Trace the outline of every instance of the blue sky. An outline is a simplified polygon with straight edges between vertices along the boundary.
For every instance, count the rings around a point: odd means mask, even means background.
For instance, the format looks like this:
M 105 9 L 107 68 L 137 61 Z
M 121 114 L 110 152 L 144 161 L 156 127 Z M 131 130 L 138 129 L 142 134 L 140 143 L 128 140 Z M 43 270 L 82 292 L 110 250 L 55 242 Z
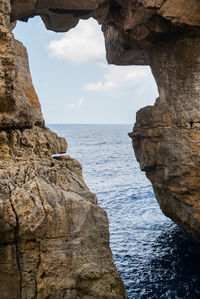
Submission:
M 135 120 L 136 111 L 145 106 L 153 104 L 157 95 L 157 88 L 149 67 L 131 66 L 120 66 L 108 65 L 105 58 L 105 51 L 103 35 L 99 26 L 95 20 L 80 21 L 77 27 L 64 34 L 47 31 L 40 18 L 36 16 L 34 19 L 30 19 L 28 23 L 18 22 L 14 32 L 15 38 L 23 42 L 28 51 L 30 66 L 33 82 L 41 103 L 44 116 L 47 124 L 66 124 L 71 123 L 96 124 L 133 124 Z

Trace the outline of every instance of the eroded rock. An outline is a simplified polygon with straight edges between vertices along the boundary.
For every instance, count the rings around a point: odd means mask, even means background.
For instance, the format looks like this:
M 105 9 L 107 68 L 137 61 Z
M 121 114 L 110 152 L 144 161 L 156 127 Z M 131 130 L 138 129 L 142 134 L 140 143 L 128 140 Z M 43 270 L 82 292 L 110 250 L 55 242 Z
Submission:
M 86 19 L 92 16 L 101 24 L 105 39 L 108 62 L 120 65 L 151 65 L 159 90 L 159 96 L 154 106 L 145 108 L 138 112 L 135 127 L 130 135 L 133 139 L 133 144 L 138 161 L 152 183 L 156 197 L 164 213 L 184 229 L 200 240 L 199 179 L 199 113 L 200 109 L 199 104 L 200 91 L 199 87 L 200 35 L 200 5 L 198 0 L 107 0 L 73 1 L 13 0 L 11 14 L 9 2 L 5 0 L 0 2 L 0 82 L 1 86 L 0 137 L 0 178 L 0 198 L 1 274 L 0 278 L 3 297 L 44 298 L 125 298 L 125 290 L 114 265 L 109 247 L 109 237 L 106 213 L 96 205 L 96 197 L 89 191 L 82 178 L 80 164 L 68 156 L 52 159 L 49 154 L 65 152 L 66 143 L 45 128 L 37 97 L 34 90 L 29 73 L 26 53 L 22 45 L 14 41 L 11 30 L 16 20 L 27 20 L 35 15 L 40 15 L 48 29 L 56 31 L 66 31 L 75 26 L 80 19 Z
M 0 245 L 0 264 L 1 298 L 83 298 L 88 296 L 95 298 L 125 298 L 124 286 L 114 265 L 111 252 L 109 248 L 109 241 L 108 220 L 105 211 L 96 205 L 97 199 L 89 190 L 83 180 L 81 165 L 76 161 L 69 157 L 59 160 L 47 157 L 45 153 L 41 158 L 32 154 L 31 158 L 25 160 L 22 158 L 7 162 L 2 161 L 0 171 L 0 234 L 1 238 Z
M 67 145 L 66 140 L 58 136 L 45 127 L 40 105 L 38 98 L 33 86 L 29 70 L 27 53 L 22 44 L 14 39 L 10 31 L 16 24 L 9 22 L 10 10 L 9 1 L 0 1 L 0 133 L 0 298 L 5 299 L 22 298 L 27 299 L 36 298 L 40 299 L 47 298 L 126 298 L 126 292 L 122 281 L 114 264 L 109 244 L 109 226 L 106 212 L 97 205 L 97 198 L 88 188 L 82 177 L 82 168 L 79 162 L 66 155 Z M 37 2 L 27 1 L 20 1 L 15 13 L 25 18 L 31 16 Z M 40 2 L 40 9 L 44 17 L 45 6 Z M 90 5 L 96 7 L 96 1 L 90 1 Z M 53 159 L 54 154 L 59 154 Z
M 52 159 L 51 155 L 57 153 L 66 153 L 67 145 L 65 139 L 57 137 L 57 135 L 45 127 L 34 126 L 30 128 L 1 130 L 0 135 L 0 256 L 0 286 L 1 298 L 88 298 L 126 298 L 124 286 L 114 265 L 111 251 L 109 247 L 109 236 L 108 221 L 106 213 L 103 209 L 97 206 L 97 199 L 84 182 L 82 175 L 82 166 L 68 155 L 62 155 Z
M 199 151 L 200 121 L 199 83 L 200 65 L 199 61 L 200 47 L 200 36 L 187 36 L 189 37 L 173 41 L 163 42 L 157 45 L 152 56 L 152 69 L 159 88 L 159 97 L 156 101 L 155 106 L 145 108 L 138 112 L 137 119 L 132 136 L 135 151 L 142 170 L 146 171 L 147 176 L 152 183 L 156 197 L 164 213 L 180 226 L 200 240 L 200 234 L 199 193 L 200 188 L 199 181 L 199 164 L 200 160 Z
M 35 124 L 42 125 L 44 122 L 39 101 L 33 86 L 30 74 L 28 62 L 28 58 L 26 50 L 20 42 L 16 41 L 10 31 L 13 26 L 10 26 L 9 17 L 10 10 L 9 1 L 1 1 L 0 6 L 0 76 L 0 128 L 17 127 L 30 127 Z

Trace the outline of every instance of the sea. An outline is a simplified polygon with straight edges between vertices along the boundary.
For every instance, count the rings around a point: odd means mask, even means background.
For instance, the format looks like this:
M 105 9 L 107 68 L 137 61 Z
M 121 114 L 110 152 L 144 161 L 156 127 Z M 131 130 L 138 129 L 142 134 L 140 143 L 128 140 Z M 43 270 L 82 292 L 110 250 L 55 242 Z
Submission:
M 131 140 L 127 133 L 132 131 L 132 125 L 49 125 L 47 126 L 68 141 L 68 154 L 82 163 L 84 179 L 91 191 L 97 195 L 99 205 L 107 211 L 109 219 L 110 235 L 110 243 L 115 263 L 126 287 L 128 299 L 134 299 L 187 298 L 191 299 L 200 298 L 200 243 L 196 242 L 179 229 L 171 220 L 163 215 L 155 198 L 150 182 L 141 171 L 134 155 Z

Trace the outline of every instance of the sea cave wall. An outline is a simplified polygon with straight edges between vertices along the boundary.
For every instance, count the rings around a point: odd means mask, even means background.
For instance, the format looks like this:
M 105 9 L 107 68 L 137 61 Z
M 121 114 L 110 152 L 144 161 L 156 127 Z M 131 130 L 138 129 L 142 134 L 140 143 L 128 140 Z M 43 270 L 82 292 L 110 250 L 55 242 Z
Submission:
M 59 32 L 68 30 L 76 25 L 80 19 L 86 19 L 93 17 L 101 24 L 105 39 L 106 52 L 108 63 L 119 65 L 146 65 L 150 66 L 158 87 L 159 97 L 156 101 L 154 106 L 144 108 L 137 113 L 137 119 L 133 131 L 129 134 L 133 141 L 133 147 L 140 166 L 152 183 L 156 198 L 163 212 L 182 228 L 200 240 L 199 192 L 200 188 L 199 173 L 199 129 L 200 125 L 199 112 L 199 89 L 200 31 L 200 0 L 119 0 L 61 1 L 47 0 L 30 1 L 14 0 L 12 6 L 11 21 L 21 20 L 25 21 L 36 15 L 40 15 L 47 28 Z
M 114 264 L 109 246 L 109 235 L 107 215 L 97 204 L 96 196 L 90 192 L 83 179 L 81 165 L 66 154 L 55 159 L 51 155 L 65 153 L 67 149 L 67 142 L 46 128 L 42 114 L 40 104 L 32 83 L 26 50 L 22 44 L 15 40 L 11 32 L 17 20 L 27 21 L 30 17 L 41 16 L 46 28 L 58 32 L 65 32 L 77 25 L 80 19 L 95 18 L 102 26 L 105 41 L 108 63 L 120 65 L 150 65 L 158 87 L 159 97 L 153 106 L 145 107 L 138 112 L 133 131 L 129 134 L 132 139 L 136 156 L 140 166 L 152 183 L 157 200 L 163 212 L 182 228 L 200 240 L 200 177 L 199 173 L 200 155 L 200 37 L 200 0 L 40 0 L 1 0 L 0 5 L 0 168 L 0 298 L 126 298 L 125 288 Z
M 66 154 L 67 148 L 66 140 L 59 137 L 45 126 L 38 98 L 33 86 L 29 69 L 27 52 L 21 42 L 15 40 L 11 32 L 16 23 L 10 23 L 11 6 L 10 1 L 0 1 L 0 295 L 0 299 L 63 298 L 126 298 L 126 292 L 122 281 L 114 264 L 112 254 L 109 245 L 109 228 L 107 215 L 105 211 L 97 205 L 97 198 L 89 189 L 82 178 L 82 167 L 80 163 Z M 53 158 L 53 154 L 64 154 Z

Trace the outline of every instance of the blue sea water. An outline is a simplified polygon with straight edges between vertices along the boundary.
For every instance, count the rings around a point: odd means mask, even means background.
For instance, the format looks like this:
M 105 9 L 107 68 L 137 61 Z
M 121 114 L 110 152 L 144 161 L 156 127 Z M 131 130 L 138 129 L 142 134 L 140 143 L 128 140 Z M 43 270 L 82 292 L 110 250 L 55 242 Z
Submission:
M 68 154 L 80 161 L 83 166 L 84 179 L 90 188 L 98 197 L 99 203 L 108 213 L 110 229 L 110 242 L 116 266 L 126 286 L 128 299 L 173 298 L 187 298 L 191 299 L 200 298 L 200 245 L 182 232 L 178 227 L 162 214 L 155 199 L 150 182 L 140 170 L 135 158 L 130 139 L 127 134 L 133 128 L 129 125 L 50 125 L 48 126 L 60 136 L 66 138 L 69 146 Z

